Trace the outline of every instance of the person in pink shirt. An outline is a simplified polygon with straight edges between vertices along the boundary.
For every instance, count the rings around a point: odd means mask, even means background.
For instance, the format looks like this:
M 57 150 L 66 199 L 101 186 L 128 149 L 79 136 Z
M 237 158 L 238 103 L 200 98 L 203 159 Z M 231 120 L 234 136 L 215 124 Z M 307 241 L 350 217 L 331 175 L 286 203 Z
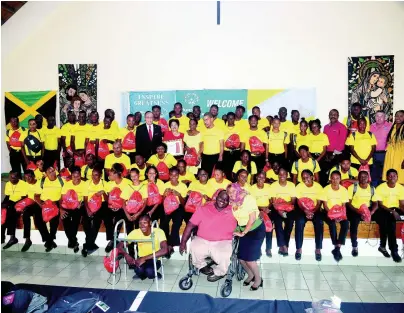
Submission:
M 373 168 L 371 174 L 372 181 L 372 185 L 376 187 L 382 182 L 382 173 L 386 154 L 387 140 L 388 135 L 391 128 L 393 124 L 386 120 L 386 116 L 384 111 L 376 111 L 375 118 L 376 122 L 370 125 L 370 130 L 374 135 L 377 141 L 376 150 L 373 156 Z
M 232 209 L 229 205 L 229 197 L 226 191 L 222 190 L 218 195 L 215 202 L 208 202 L 203 206 L 196 210 L 186 227 L 181 240 L 180 249 L 181 256 L 186 250 L 186 245 L 194 228 L 198 227 L 197 235 L 192 241 L 190 250 L 192 258 L 192 262 L 195 267 L 199 269 L 201 273 L 207 275 L 207 281 L 214 282 L 224 277 L 230 264 L 230 259 L 232 251 L 232 240 L 234 231 L 237 226 L 237 222 L 232 213 Z M 207 266 L 206 258 L 209 257 L 217 264 L 211 267 Z
M 333 109 L 329 112 L 329 116 L 330 124 L 325 125 L 323 133 L 327 135 L 329 142 L 329 146 L 328 144 L 324 163 L 325 167 L 322 165 L 322 172 L 326 173 L 333 167 L 337 165 L 342 161 L 342 157 L 345 149 L 345 143 L 348 133 L 348 131 L 345 125 L 338 121 L 339 113 L 337 109 Z

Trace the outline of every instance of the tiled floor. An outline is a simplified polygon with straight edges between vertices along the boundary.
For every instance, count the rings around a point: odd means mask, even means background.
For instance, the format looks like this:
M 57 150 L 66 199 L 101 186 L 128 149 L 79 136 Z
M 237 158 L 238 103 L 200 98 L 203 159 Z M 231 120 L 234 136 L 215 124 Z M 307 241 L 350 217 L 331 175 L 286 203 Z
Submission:
M 233 281 L 233 292 L 229 297 L 251 299 L 309 301 L 327 298 L 333 295 L 337 295 L 345 302 L 385 302 L 404 303 L 404 266 L 398 266 L 354 266 L 330 265 L 262 263 L 261 268 L 265 287 L 253 293 L 236 280 Z M 113 288 L 107 281 L 110 275 L 103 268 L 102 257 L 96 256 L 85 258 L 75 255 L 13 252 L 1 252 L 1 279 L 10 281 L 14 283 L 26 283 L 84 287 Z M 183 260 L 167 260 L 164 267 L 165 273 L 165 281 L 160 281 L 162 291 L 183 292 L 178 286 L 178 281 L 188 272 L 188 263 Z M 220 288 L 223 281 L 211 283 L 206 280 L 206 276 L 193 277 L 193 287 L 187 292 L 194 293 L 203 293 L 216 297 L 220 297 Z M 116 289 L 139 290 L 155 290 L 155 286 L 151 280 L 140 281 L 136 279 L 132 280 L 132 274 L 128 271 L 128 279 L 121 278 L 120 282 L 115 286 Z

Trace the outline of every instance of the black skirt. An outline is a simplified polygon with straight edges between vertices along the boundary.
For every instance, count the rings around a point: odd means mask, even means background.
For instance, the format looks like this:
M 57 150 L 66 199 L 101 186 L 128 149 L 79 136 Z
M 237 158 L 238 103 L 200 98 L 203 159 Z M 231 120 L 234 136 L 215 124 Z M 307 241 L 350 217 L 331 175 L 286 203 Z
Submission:
M 238 259 L 249 262 L 250 261 L 256 261 L 260 259 L 261 255 L 261 249 L 265 236 L 265 226 L 263 222 L 257 228 L 253 230 L 248 232 L 245 236 L 241 237 L 240 238 L 238 250 Z

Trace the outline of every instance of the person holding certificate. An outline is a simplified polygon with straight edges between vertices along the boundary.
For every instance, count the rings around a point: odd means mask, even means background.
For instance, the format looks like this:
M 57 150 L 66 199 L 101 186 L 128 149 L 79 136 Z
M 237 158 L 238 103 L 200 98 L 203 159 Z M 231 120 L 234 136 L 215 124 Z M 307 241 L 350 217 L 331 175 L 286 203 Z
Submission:
M 182 158 L 184 151 L 183 146 L 184 148 L 184 143 L 183 139 L 184 137 L 184 133 L 179 132 L 180 121 L 179 120 L 174 118 L 169 121 L 169 126 L 171 130 L 164 133 L 163 140 L 167 145 L 168 149 L 168 152 L 175 156 L 177 158 Z

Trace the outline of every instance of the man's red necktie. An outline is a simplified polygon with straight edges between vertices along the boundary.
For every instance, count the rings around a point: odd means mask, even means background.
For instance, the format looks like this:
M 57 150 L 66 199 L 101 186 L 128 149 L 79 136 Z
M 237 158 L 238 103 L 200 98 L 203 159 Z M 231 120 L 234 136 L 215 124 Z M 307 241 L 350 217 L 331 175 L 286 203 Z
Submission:
M 148 132 L 150 140 L 152 141 L 152 134 L 151 125 L 148 125 Z

